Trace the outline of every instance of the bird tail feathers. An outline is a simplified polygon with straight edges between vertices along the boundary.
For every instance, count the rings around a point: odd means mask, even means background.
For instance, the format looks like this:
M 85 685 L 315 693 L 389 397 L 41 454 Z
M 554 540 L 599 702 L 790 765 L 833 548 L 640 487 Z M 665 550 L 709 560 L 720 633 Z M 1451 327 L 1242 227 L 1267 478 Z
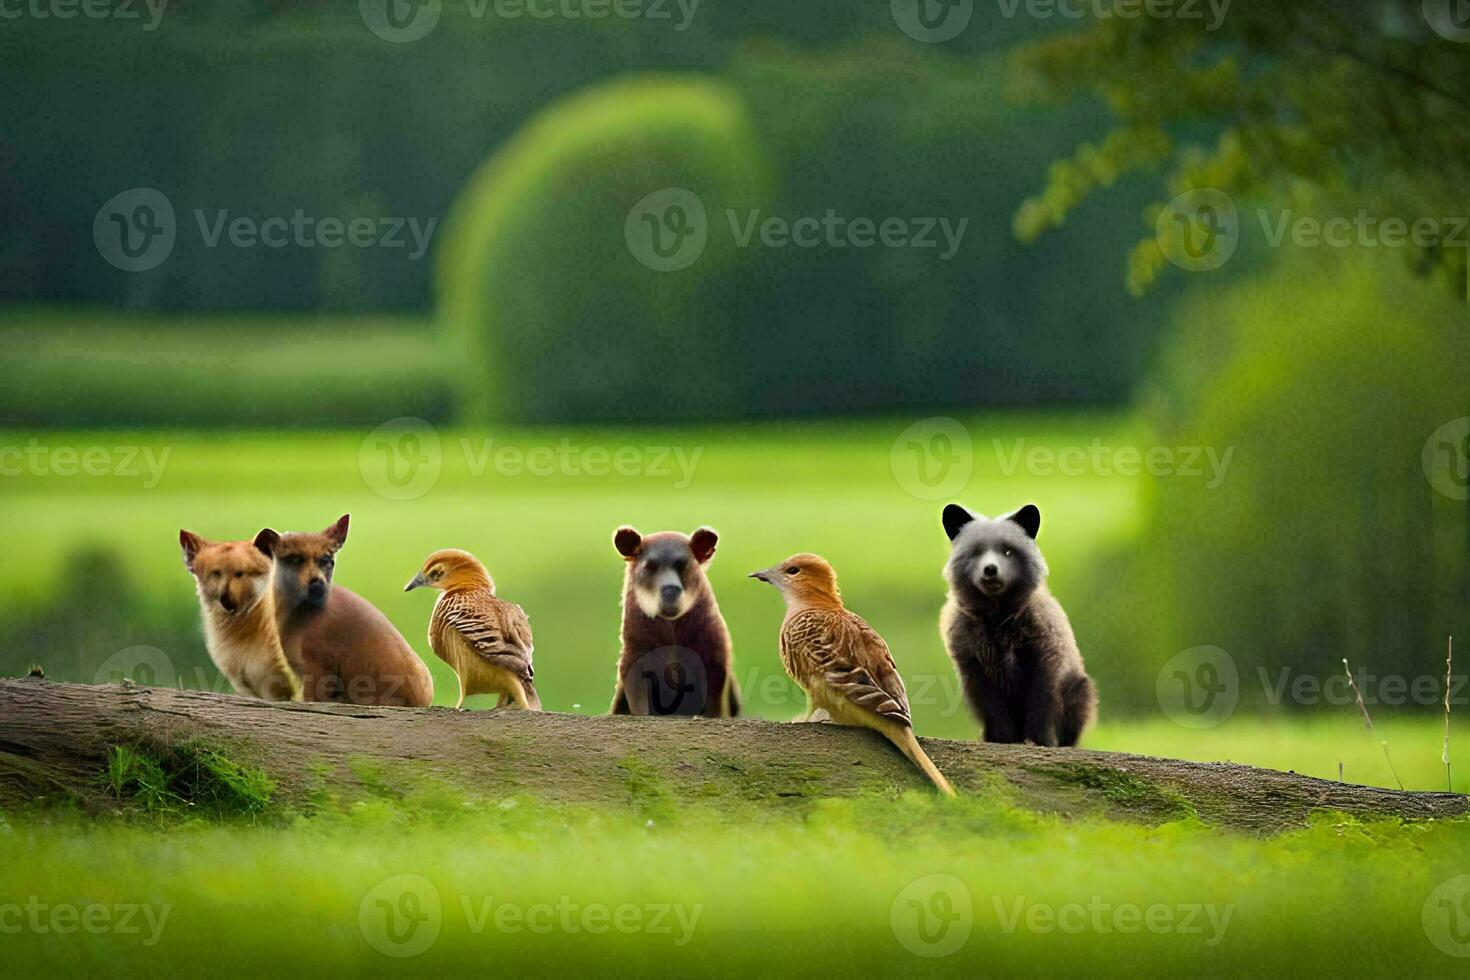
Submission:
M 934 784 L 946 796 L 953 797 L 957 795 L 952 786 L 923 750 L 910 728 L 906 726 L 892 725 L 884 733 Z

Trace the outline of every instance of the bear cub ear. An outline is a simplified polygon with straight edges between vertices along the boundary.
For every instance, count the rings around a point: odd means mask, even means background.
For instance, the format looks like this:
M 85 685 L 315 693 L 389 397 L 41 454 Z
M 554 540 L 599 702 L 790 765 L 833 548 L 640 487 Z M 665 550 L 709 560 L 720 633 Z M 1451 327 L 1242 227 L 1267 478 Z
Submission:
M 953 541 L 963 528 L 975 519 L 973 515 L 962 506 L 955 504 L 949 504 L 944 509 L 942 515 L 943 526 L 949 539 Z
M 701 527 L 694 532 L 690 539 L 691 550 L 698 564 L 704 564 L 708 562 L 715 552 L 718 536 L 714 530 L 708 527 Z
M 1027 504 L 1007 518 L 1009 520 L 1019 525 L 1031 539 L 1035 539 L 1038 533 L 1041 520 L 1039 509 L 1034 504 Z
M 271 528 L 264 528 L 256 535 L 253 541 L 254 547 L 267 557 L 273 557 L 274 551 L 280 540 L 280 534 Z
M 613 542 L 618 552 L 627 560 L 633 560 L 636 556 L 642 540 L 640 533 L 630 526 L 624 525 L 616 530 L 613 537 Z

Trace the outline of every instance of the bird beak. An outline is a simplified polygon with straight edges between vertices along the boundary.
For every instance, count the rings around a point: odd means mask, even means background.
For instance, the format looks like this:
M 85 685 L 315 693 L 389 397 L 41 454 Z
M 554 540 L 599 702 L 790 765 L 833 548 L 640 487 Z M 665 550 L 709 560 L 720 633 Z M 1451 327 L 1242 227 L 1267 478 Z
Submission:
M 422 570 L 416 576 L 406 584 L 404 588 L 405 592 L 411 591 L 419 587 L 427 586 Z
M 769 569 L 752 572 L 749 577 L 760 581 L 769 583 L 771 581 L 768 577 Z

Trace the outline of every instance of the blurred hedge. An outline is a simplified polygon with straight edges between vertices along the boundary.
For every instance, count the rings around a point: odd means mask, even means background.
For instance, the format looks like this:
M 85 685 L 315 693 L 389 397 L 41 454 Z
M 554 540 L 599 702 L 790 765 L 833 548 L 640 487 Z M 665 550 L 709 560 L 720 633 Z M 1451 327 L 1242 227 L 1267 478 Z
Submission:
M 120 314 L 91 308 L 16 308 L 0 312 L 0 346 L 9 355 L 0 382 L 0 425 L 19 427 L 94 426 L 106 427 L 165 426 L 317 428 L 343 424 L 376 424 L 406 414 L 440 422 L 454 416 L 454 393 L 442 352 L 426 319 L 408 316 L 217 314 L 190 315 Z
M 462 404 L 471 415 L 532 419 L 665 419 L 698 415 L 738 404 L 739 387 L 731 369 L 742 343 L 733 241 L 711 226 L 725 208 L 766 199 L 763 152 L 740 99 L 727 85 L 693 76 L 621 79 L 555 104 L 476 172 L 450 215 L 438 261 L 443 310 L 455 351 L 467 366 Z M 694 268 L 663 271 L 639 263 L 624 233 L 630 210 L 648 195 L 672 188 L 694 193 L 707 211 L 707 243 Z
M 1261 703 L 1283 674 L 1327 679 L 1341 674 L 1343 658 L 1376 675 L 1443 677 L 1446 634 L 1470 639 L 1470 507 L 1435 489 L 1425 472 L 1424 447 L 1442 425 L 1470 415 L 1470 319 L 1464 307 L 1398 265 L 1383 251 L 1350 255 L 1290 254 L 1273 273 L 1229 292 L 1211 290 L 1181 307 L 1177 333 L 1146 400 L 1160 446 L 1235 449 L 1225 479 L 1215 490 L 1204 480 L 1171 475 L 1153 480 L 1142 541 L 1100 565 L 1080 616 L 1091 666 L 1106 678 L 1116 702 L 1152 707 L 1156 674 L 1173 654 L 1200 645 L 1222 647 L 1237 661 L 1243 701 Z
M 1075 256 L 1130 240 L 1132 228 L 1096 214 L 1027 253 L 1010 235 L 1010 213 L 1033 177 L 1017 160 L 1044 160 L 1072 116 L 1033 128 L 997 97 L 1004 87 L 1002 62 L 950 63 L 888 39 L 817 56 L 775 44 L 753 45 L 734 61 L 729 84 L 685 78 L 607 83 L 553 106 L 483 165 L 455 206 L 438 255 L 441 312 L 460 358 L 472 367 L 464 403 L 473 416 L 545 420 L 719 417 L 829 413 L 949 406 L 1117 402 L 1130 396 L 1163 318 L 1126 297 L 1119 266 Z M 666 187 L 688 187 L 704 199 L 709 245 L 697 264 L 674 273 L 653 272 L 634 261 L 623 238 L 623 218 L 643 196 Z M 757 232 L 742 246 L 732 225 L 828 216 L 904 221 L 915 234 L 925 229 L 937 247 L 767 246 Z M 939 221 L 962 233 L 952 256 Z

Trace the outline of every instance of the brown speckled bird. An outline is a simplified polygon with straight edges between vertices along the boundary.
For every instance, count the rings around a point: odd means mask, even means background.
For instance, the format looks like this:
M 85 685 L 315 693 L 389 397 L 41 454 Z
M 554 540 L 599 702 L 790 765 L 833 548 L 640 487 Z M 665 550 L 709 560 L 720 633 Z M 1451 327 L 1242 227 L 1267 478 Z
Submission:
M 418 574 L 404 587 L 406 592 L 425 585 L 442 591 L 434 606 L 427 637 L 435 654 L 451 666 L 459 680 L 458 710 L 468 696 L 484 693 L 499 694 L 498 708 L 511 703 L 529 710 L 541 710 L 541 704 L 533 683 L 532 636 L 528 618 L 520 605 L 496 598 L 494 584 L 485 567 L 472 555 L 459 549 L 444 549 L 429 555 Z
M 826 560 L 814 554 L 796 554 L 778 565 L 750 575 L 775 586 L 782 594 L 788 607 L 780 635 L 780 654 L 787 673 L 806 691 L 808 702 L 805 720 L 824 709 L 837 724 L 874 729 L 898 747 L 946 796 L 956 793 L 925 753 L 914 735 L 905 688 L 885 640 L 866 622 L 843 606 L 834 571 Z

